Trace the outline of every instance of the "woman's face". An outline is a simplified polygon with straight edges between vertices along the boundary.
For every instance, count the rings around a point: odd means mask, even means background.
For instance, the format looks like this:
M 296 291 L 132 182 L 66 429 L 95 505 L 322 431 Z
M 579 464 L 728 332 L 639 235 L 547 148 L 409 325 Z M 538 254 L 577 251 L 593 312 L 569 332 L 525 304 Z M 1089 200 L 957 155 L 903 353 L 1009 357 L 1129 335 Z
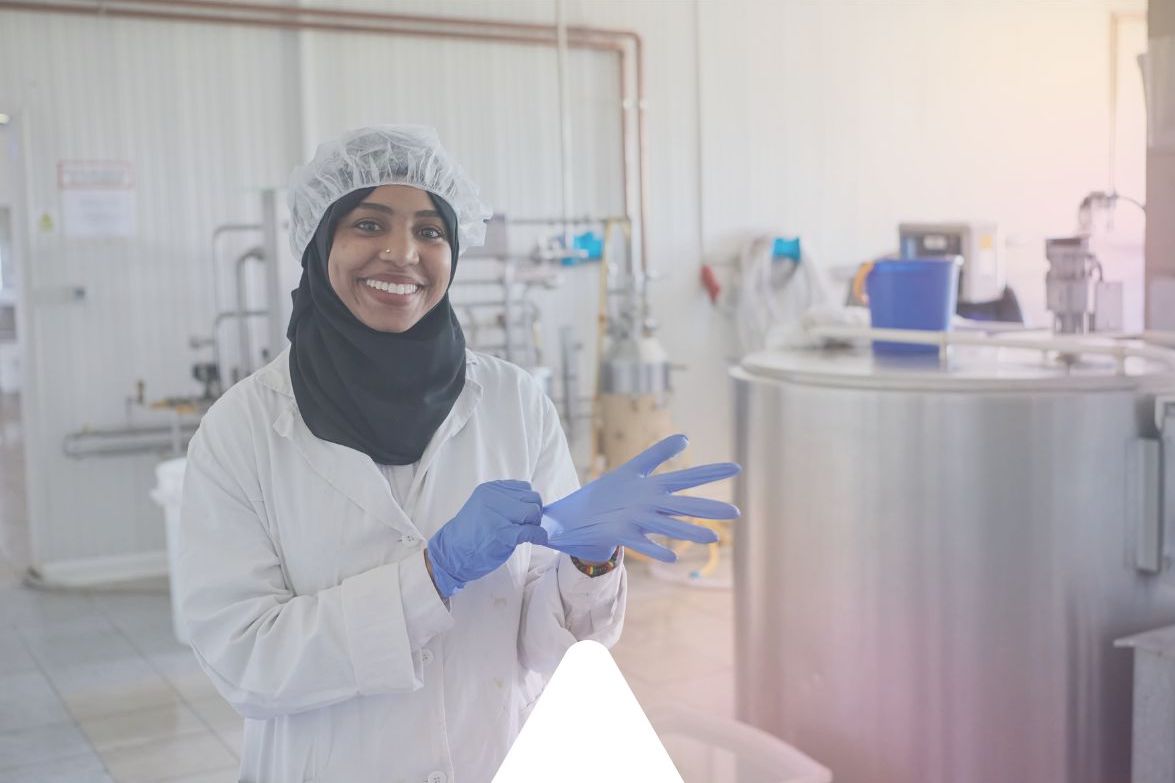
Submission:
M 363 323 L 373 329 L 385 332 L 404 332 L 414 325 L 441 300 L 447 290 L 451 273 L 451 252 L 443 221 L 427 193 L 411 186 L 389 185 L 378 187 L 337 223 L 328 261 L 328 276 L 332 287 L 351 312 Z

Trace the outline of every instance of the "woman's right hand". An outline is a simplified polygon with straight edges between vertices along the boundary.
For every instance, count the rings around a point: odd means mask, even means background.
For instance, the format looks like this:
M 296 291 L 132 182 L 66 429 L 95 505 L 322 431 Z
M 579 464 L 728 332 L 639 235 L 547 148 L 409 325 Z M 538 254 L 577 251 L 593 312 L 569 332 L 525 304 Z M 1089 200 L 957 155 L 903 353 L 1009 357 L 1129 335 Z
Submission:
M 538 493 L 534 492 L 528 482 L 512 480 L 499 480 L 478 485 L 457 515 L 438 530 L 429 541 L 425 555 L 431 566 L 431 572 L 439 593 L 446 599 L 466 584 L 494 571 L 509 558 L 518 544 L 525 541 L 537 544 L 546 544 L 547 534 L 539 524 L 542 518 L 542 502 Z

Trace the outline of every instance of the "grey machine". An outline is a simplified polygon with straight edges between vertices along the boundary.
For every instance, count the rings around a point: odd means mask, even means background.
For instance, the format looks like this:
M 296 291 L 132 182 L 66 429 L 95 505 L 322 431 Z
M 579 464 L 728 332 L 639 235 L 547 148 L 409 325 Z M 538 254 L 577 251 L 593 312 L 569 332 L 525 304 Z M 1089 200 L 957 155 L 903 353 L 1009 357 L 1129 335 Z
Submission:
M 866 351 L 756 353 L 733 370 L 736 404 L 736 458 L 745 468 L 735 490 L 743 515 L 735 545 L 737 711 L 739 718 L 779 736 L 824 763 L 843 783 L 1105 783 L 1131 780 L 1131 652 L 1113 647 L 1120 637 L 1175 622 L 1175 579 L 1160 489 L 1165 480 L 1169 507 L 1175 500 L 1175 414 L 1163 395 L 1175 387 L 1175 375 L 1159 361 L 1071 355 L 1043 361 L 1040 350 L 959 347 L 946 365 L 880 363 Z

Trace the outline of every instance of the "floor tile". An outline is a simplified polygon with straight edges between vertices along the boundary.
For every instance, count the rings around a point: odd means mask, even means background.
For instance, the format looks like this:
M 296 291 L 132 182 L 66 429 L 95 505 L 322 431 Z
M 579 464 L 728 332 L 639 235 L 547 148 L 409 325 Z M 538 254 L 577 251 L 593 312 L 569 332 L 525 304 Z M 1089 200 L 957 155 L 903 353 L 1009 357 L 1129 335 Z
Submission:
M 71 723 L 60 723 L 50 725 L 12 731 L 0 734 L 0 769 L 45 762 L 93 753 L 87 740 L 78 727 Z
M 189 734 L 205 732 L 208 728 L 200 717 L 185 705 L 177 703 L 165 706 L 118 714 L 97 716 L 79 721 L 81 728 L 95 748 L 101 751 Z
M 105 591 L 93 594 L 93 600 L 111 621 L 120 626 L 146 620 L 153 621 L 158 619 L 160 614 L 170 614 L 170 600 L 167 592 L 157 592 L 122 590 L 124 591 Z
M 220 729 L 215 732 L 221 741 L 235 758 L 239 760 L 241 758 L 243 750 L 243 726 L 232 729 Z
M 154 707 L 162 707 L 179 702 L 181 698 L 177 690 L 143 658 L 136 657 L 103 662 L 82 664 L 49 671 L 49 677 L 74 718 L 82 719 L 102 715 L 131 712 Z
M 211 772 L 236 767 L 236 761 L 213 732 L 205 731 L 200 733 L 186 735 L 148 743 L 102 751 L 100 753 L 110 773 L 118 783 L 150 783 L 191 774 Z
M 215 730 L 226 729 L 239 729 L 243 727 L 243 717 L 238 713 L 220 696 L 190 702 L 189 706 L 209 727 Z
M 666 683 L 658 685 L 658 694 L 687 706 L 704 712 L 715 717 L 735 719 L 735 680 L 733 668 L 683 681 Z
M 167 682 L 181 694 L 183 699 L 191 703 L 220 696 L 215 687 L 201 668 L 190 650 L 184 650 L 174 653 L 149 655 L 150 664 L 160 672 Z
M 91 620 L 48 629 L 22 630 L 22 635 L 31 653 L 41 666 L 49 670 L 91 663 L 103 662 L 138 656 L 138 652 L 124 636 L 101 617 L 100 622 Z
M 38 670 L 36 662 L 29 652 L 23 640 L 17 630 L 16 626 L 2 626 L 0 630 L 0 676 Z M 0 595 L 0 602 L 4 597 Z
M 100 758 L 95 753 L 91 752 L 86 754 L 68 758 L 4 769 L 0 769 L 0 783 L 113 783 L 113 779 L 108 774 Z
M 239 765 L 235 765 L 223 769 L 166 779 L 159 783 L 235 783 L 239 778 Z
M 70 716 L 51 684 L 38 670 L 15 674 L 0 676 L 0 732 L 70 721 Z
M 168 593 L 126 592 L 122 593 L 110 593 L 95 597 L 95 601 L 107 619 L 126 635 L 140 652 L 172 652 L 183 648 L 174 635 L 170 599 Z
M 22 627 L 44 627 L 64 623 L 79 622 L 95 616 L 96 610 L 89 595 L 74 592 L 38 590 L 15 585 L 0 592 L 0 626 L 15 625 Z
M 164 626 L 155 626 L 149 625 L 131 626 L 119 629 L 138 652 L 144 656 L 165 655 L 177 653 L 191 654 L 188 646 L 179 642 L 174 633 L 171 623 L 169 613 Z
M 734 619 L 734 599 L 732 590 L 721 590 L 701 588 L 696 588 L 688 591 L 684 596 L 686 603 L 706 613 L 722 618 Z

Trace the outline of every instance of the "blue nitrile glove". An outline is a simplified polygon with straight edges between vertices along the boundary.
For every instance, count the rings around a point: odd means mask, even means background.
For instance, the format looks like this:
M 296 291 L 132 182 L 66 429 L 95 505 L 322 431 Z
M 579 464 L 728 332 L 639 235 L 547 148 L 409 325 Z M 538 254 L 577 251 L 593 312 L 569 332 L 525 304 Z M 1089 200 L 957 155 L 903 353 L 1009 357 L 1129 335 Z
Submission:
M 538 544 L 547 543 L 547 534 L 539 525 L 542 514 L 542 500 L 527 481 L 501 480 L 479 484 L 456 516 L 440 528 L 429 540 L 426 553 L 432 567 L 433 579 L 442 597 L 448 598 L 467 583 L 482 577 L 498 568 L 509 558 L 518 544 L 525 541 Z
M 617 546 L 625 546 L 659 560 L 673 562 L 677 557 L 672 551 L 647 539 L 646 534 L 654 533 L 699 543 L 713 543 L 718 537 L 713 530 L 672 518 L 678 516 L 713 519 L 734 519 L 740 515 L 737 507 L 720 501 L 671 494 L 678 491 L 724 479 L 736 474 L 742 469 L 735 463 L 717 463 L 652 476 L 648 475 L 682 451 L 688 443 L 686 436 L 678 434 L 662 440 L 623 465 L 564 498 L 544 508 L 541 526 L 548 532 L 547 546 L 583 560 L 599 562 L 609 560 Z

